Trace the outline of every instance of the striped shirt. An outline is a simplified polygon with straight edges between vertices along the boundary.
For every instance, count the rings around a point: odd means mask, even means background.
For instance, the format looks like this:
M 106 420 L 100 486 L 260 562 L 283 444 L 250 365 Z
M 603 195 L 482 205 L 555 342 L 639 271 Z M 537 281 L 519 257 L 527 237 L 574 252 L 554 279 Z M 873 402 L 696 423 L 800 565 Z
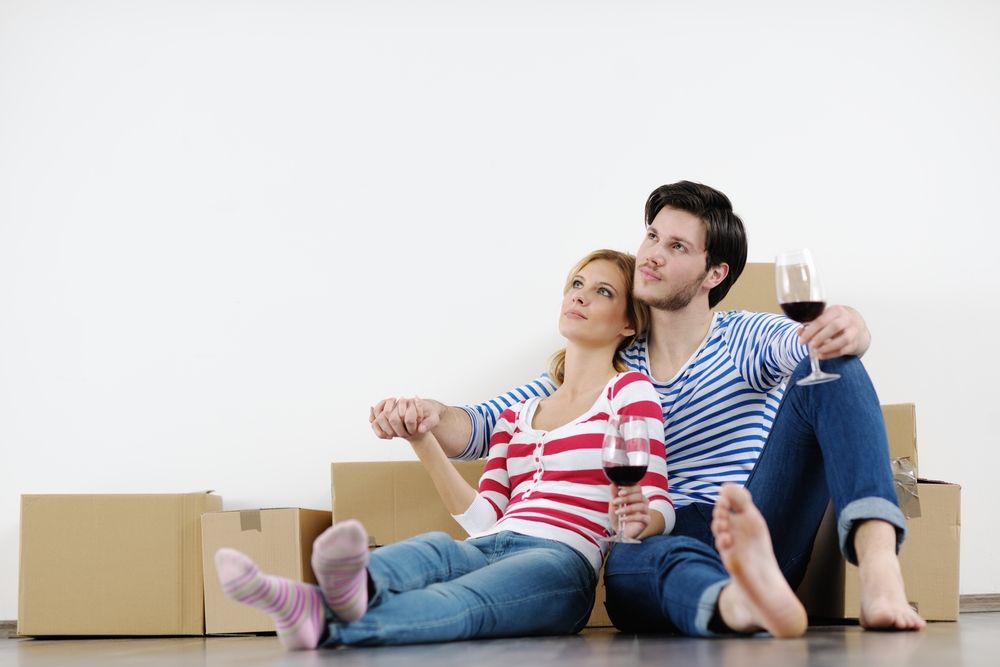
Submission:
M 723 482 L 745 483 L 765 444 L 784 391 L 784 382 L 798 363 L 808 355 L 808 349 L 797 341 L 797 323 L 779 315 L 739 311 L 715 312 L 708 334 L 700 347 L 675 377 L 666 381 L 653 380 L 662 410 L 666 435 L 666 457 L 670 472 L 670 494 L 675 507 L 681 507 L 693 502 L 714 503 Z M 479 405 L 464 407 L 472 419 L 473 431 L 469 444 L 459 457 L 467 460 L 484 456 L 487 436 L 498 416 L 508 405 L 529 397 L 550 395 L 555 388 L 550 378 L 544 374 L 536 380 Z M 628 367 L 651 377 L 646 338 L 641 338 L 621 353 Z
M 488 457 L 475 499 L 465 513 L 454 517 L 473 538 L 505 531 L 560 541 L 577 550 L 598 570 L 606 553 L 610 524 L 609 516 L 610 483 L 603 473 L 601 451 L 609 417 L 630 415 L 644 418 L 649 435 L 650 453 L 647 472 L 640 483 L 652 509 L 662 513 L 668 533 L 674 522 L 674 512 L 669 498 L 661 413 L 656 392 L 648 377 L 632 370 L 612 377 L 593 407 L 572 421 L 548 432 L 534 428 L 531 423 L 542 397 L 534 396 L 513 404 L 501 413 L 490 439 Z

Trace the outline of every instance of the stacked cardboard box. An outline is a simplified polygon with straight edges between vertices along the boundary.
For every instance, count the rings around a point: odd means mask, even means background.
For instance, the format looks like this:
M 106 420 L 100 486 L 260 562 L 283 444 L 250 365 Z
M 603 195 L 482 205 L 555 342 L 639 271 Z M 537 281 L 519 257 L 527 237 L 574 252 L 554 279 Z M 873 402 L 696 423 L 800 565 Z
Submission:
M 204 633 L 204 613 L 200 518 L 203 512 L 221 509 L 222 498 L 205 492 L 184 494 L 102 495 L 23 495 L 21 507 L 18 633 L 27 636 L 61 636 L 200 635 Z
M 274 632 L 273 620 L 265 613 L 253 607 L 233 601 L 224 594 L 218 579 L 214 560 L 215 552 L 224 547 L 236 549 L 248 555 L 267 573 L 316 584 L 310 562 L 312 543 L 331 523 L 331 512 L 294 508 L 277 508 L 206 513 L 202 517 L 203 564 L 205 600 L 205 634 Z

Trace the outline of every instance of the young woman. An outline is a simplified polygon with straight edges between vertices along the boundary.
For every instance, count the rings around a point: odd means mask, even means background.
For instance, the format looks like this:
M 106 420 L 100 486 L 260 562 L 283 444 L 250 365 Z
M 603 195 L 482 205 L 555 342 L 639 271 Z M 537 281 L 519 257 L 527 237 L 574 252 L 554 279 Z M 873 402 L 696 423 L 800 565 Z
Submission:
M 645 328 L 647 312 L 631 295 L 635 258 L 615 251 L 601 250 L 589 254 L 570 271 L 558 326 L 568 345 L 553 357 L 551 374 L 559 388 L 548 398 L 532 397 L 506 410 L 496 424 L 478 493 L 458 475 L 434 437 L 418 428 L 424 411 L 417 398 L 385 406 L 413 425 L 406 436 L 428 472 L 448 509 L 471 537 L 460 542 L 443 533 L 427 533 L 368 553 L 368 537 L 358 521 L 336 523 L 315 541 L 312 561 L 319 587 L 264 575 L 244 554 L 226 548 L 217 552 L 216 563 L 224 591 L 231 597 L 265 610 L 274 618 L 280 640 L 288 649 L 446 641 L 472 638 L 576 633 L 584 627 L 593 605 L 597 577 L 617 515 L 626 516 L 625 534 L 637 538 L 669 532 L 675 515 L 667 491 L 662 412 L 655 389 L 645 375 L 625 369 L 617 353 Z M 602 441 L 610 419 L 630 415 L 645 420 L 650 438 L 650 460 L 647 474 L 636 487 L 619 488 L 606 482 L 601 465 Z

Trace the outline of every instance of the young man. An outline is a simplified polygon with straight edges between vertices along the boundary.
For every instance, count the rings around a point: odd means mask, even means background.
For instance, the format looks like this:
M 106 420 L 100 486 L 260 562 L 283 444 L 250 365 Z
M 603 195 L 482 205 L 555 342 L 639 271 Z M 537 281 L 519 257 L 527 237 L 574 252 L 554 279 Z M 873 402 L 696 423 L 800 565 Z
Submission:
M 907 604 L 896 554 L 905 534 L 905 520 L 896 503 L 884 426 L 875 391 L 858 357 L 867 350 L 871 339 L 862 317 L 850 307 L 830 306 L 806 327 L 774 314 L 738 312 L 712 313 L 746 265 L 746 239 L 743 225 L 724 194 L 705 185 L 682 181 L 655 189 L 646 203 L 646 234 L 638 251 L 634 295 L 653 309 L 649 333 L 622 352 L 627 365 L 652 377 L 663 407 L 672 500 L 677 508 L 673 534 L 648 538 L 640 545 L 618 545 L 605 567 L 608 610 L 615 625 L 624 631 L 678 630 L 693 637 L 764 629 L 777 636 L 796 636 L 805 631 L 805 615 L 793 592 L 803 575 L 826 504 L 832 499 L 837 515 L 842 554 L 860 568 L 861 622 L 867 628 L 912 630 L 925 623 Z M 532 382 L 477 406 L 457 408 L 426 400 L 387 399 L 372 409 L 373 430 L 383 438 L 415 428 L 431 429 L 451 456 L 468 459 L 485 456 L 488 436 L 497 415 L 513 402 L 555 390 L 545 375 Z M 842 375 L 836 382 L 804 387 L 794 383 L 809 372 L 809 347 L 825 360 L 824 369 Z

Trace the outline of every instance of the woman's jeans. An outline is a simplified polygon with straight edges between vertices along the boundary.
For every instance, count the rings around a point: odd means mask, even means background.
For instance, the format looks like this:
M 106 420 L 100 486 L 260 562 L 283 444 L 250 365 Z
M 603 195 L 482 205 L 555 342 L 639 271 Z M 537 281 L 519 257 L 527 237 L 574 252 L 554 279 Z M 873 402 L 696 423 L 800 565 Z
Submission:
M 322 646 L 424 643 L 475 638 L 578 633 L 587 623 L 594 601 L 597 576 L 591 564 L 575 549 L 556 541 L 506 532 L 460 542 L 441 532 L 425 534 L 372 551 L 368 572 L 375 591 L 364 617 L 352 623 L 340 623 L 328 612 L 328 636 Z
M 778 564 L 792 588 L 797 587 L 804 575 L 815 536 L 828 503 L 832 500 L 837 517 L 841 552 L 850 563 L 857 563 L 852 534 L 857 521 L 881 519 L 897 528 L 897 551 L 905 535 L 905 519 L 898 507 L 889 460 L 886 433 L 877 395 L 861 362 L 855 356 L 823 361 L 824 370 L 842 375 L 839 381 L 804 387 L 793 384 L 809 372 L 809 359 L 802 361 L 792 375 L 768 439 L 746 485 L 768 525 Z M 715 548 L 710 528 L 712 505 L 697 503 L 678 509 L 676 526 L 670 535 L 647 538 L 641 545 L 615 545 L 605 567 L 608 613 L 618 629 L 633 632 L 679 631 L 690 636 L 711 636 L 710 624 L 720 592 L 730 579 Z

